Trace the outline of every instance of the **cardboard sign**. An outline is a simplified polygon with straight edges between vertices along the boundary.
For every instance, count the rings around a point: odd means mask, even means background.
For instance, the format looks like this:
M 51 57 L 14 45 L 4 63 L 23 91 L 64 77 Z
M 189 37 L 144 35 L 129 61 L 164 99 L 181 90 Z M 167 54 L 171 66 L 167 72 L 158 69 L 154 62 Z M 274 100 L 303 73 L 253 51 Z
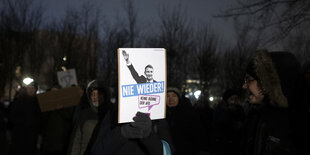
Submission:
M 57 72 L 58 81 L 59 85 L 63 87 L 63 88 L 67 88 L 72 86 L 73 85 L 78 85 L 77 83 L 77 79 L 75 69 L 69 69 L 65 71 L 61 71 Z
M 165 104 L 166 94 L 166 50 L 163 48 L 118 48 L 118 74 L 119 78 L 118 87 L 118 123 L 124 123 L 133 121 L 132 119 L 138 111 L 148 114 L 152 120 L 155 119 L 161 119 L 165 118 L 166 108 Z
M 37 96 L 39 103 L 41 111 L 42 112 L 44 112 L 58 109 L 62 108 L 71 107 L 76 105 L 79 103 L 81 95 L 79 87 L 72 87 L 68 88 L 64 88 L 59 90 L 46 92 L 41 94 L 38 94 Z

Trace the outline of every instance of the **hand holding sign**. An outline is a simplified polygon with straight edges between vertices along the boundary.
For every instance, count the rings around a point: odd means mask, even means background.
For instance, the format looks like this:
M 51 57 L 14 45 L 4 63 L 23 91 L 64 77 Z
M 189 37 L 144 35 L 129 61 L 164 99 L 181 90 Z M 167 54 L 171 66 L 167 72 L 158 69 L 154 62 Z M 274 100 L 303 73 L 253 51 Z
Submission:
M 149 136 L 152 130 L 152 122 L 150 118 L 147 114 L 139 112 L 137 112 L 135 117 L 133 118 L 134 122 L 129 123 L 131 124 L 126 124 L 121 127 L 121 132 L 124 137 L 129 138 L 145 138 Z

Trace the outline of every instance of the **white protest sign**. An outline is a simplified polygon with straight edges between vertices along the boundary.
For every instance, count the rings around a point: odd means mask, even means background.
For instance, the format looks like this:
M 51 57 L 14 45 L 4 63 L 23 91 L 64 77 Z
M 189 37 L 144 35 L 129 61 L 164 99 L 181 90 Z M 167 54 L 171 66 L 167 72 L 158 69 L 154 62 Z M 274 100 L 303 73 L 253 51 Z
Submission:
M 69 69 L 65 71 L 61 71 L 57 72 L 58 81 L 59 85 L 63 87 L 64 88 L 71 87 L 73 85 L 77 85 L 77 81 L 75 69 Z
M 165 107 L 166 91 L 166 50 L 163 48 L 118 48 L 118 73 L 119 77 L 118 88 L 118 102 L 119 106 L 118 113 L 118 123 L 124 123 L 133 121 L 132 119 L 138 111 L 148 114 L 152 120 L 155 119 L 161 119 L 165 118 L 166 106 Z

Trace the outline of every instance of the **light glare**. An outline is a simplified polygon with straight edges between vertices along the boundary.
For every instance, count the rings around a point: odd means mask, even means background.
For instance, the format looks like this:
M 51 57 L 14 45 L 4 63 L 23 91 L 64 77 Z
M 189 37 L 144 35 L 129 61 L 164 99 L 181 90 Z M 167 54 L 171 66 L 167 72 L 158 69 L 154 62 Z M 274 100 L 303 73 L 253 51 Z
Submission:
M 27 85 L 28 85 L 34 81 L 32 78 L 28 77 L 26 77 L 25 79 L 24 77 L 23 83 Z

